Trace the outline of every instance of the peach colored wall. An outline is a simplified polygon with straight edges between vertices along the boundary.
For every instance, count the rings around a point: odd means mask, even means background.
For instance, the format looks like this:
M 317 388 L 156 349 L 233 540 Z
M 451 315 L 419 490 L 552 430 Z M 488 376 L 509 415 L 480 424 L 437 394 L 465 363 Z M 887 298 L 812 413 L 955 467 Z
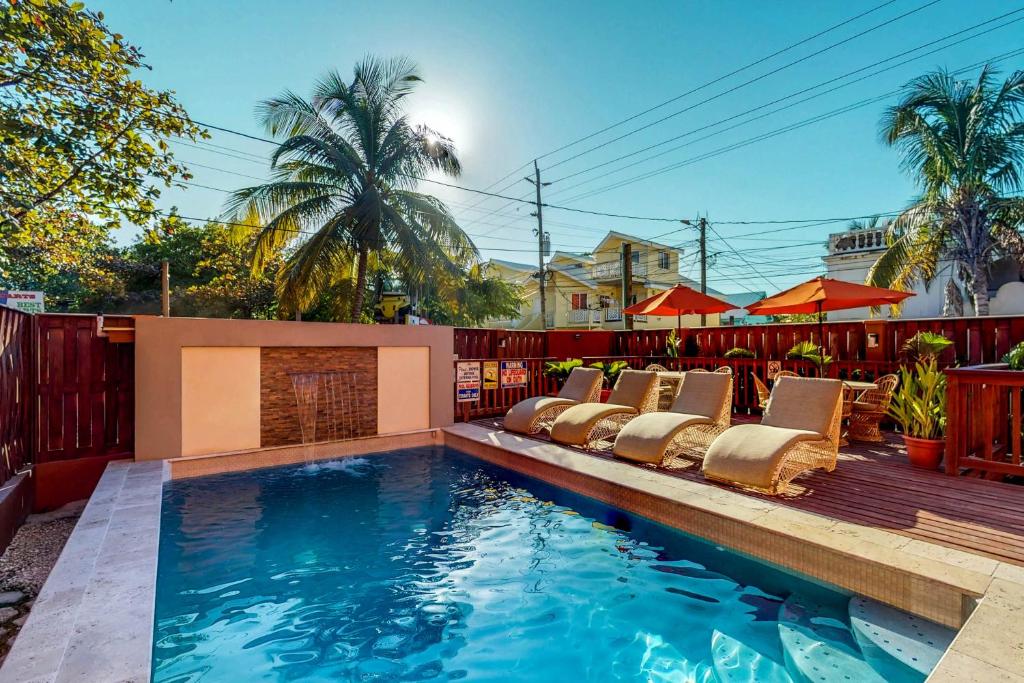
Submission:
M 181 395 L 182 415 L 181 438 L 183 455 L 198 455 L 253 448 L 260 446 L 260 349 L 256 347 L 186 347 L 181 349 Z
M 377 380 L 377 421 L 379 434 L 385 434 L 425 429 L 429 427 L 430 348 L 426 347 L 379 347 L 377 362 L 378 371 Z
M 453 422 L 452 382 L 453 328 L 437 326 L 364 325 L 279 321 L 267 321 L 136 316 L 135 321 L 135 453 L 138 460 L 163 459 L 182 456 L 182 347 L 350 346 L 375 347 L 429 347 L 429 428 L 445 427 Z

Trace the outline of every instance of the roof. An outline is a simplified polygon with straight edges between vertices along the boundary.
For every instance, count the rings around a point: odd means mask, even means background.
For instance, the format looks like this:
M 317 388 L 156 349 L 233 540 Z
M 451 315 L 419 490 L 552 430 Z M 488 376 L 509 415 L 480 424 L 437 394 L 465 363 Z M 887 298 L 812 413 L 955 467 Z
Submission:
M 554 264 L 548 263 L 547 270 L 559 273 L 589 288 L 593 289 L 597 289 L 597 283 L 589 277 L 589 271 L 581 268 L 577 265 L 570 265 Z
M 733 304 L 738 308 L 742 308 L 748 305 L 766 298 L 767 293 L 763 291 L 757 291 L 753 292 L 744 292 L 727 294 L 723 295 L 726 301 Z
M 527 271 L 533 272 L 537 270 L 537 266 L 533 264 L 533 266 L 526 264 L 491 258 L 487 263 L 501 266 L 512 270 Z
M 593 256 L 561 251 L 556 251 L 552 254 L 551 259 L 562 258 L 587 263 L 593 263 L 594 259 Z
M 600 241 L 595 248 L 595 251 L 599 250 L 606 242 L 612 239 L 619 239 L 628 242 L 657 247 L 664 250 L 673 251 L 682 254 L 683 250 L 679 248 L 649 240 L 617 231 L 610 231 Z

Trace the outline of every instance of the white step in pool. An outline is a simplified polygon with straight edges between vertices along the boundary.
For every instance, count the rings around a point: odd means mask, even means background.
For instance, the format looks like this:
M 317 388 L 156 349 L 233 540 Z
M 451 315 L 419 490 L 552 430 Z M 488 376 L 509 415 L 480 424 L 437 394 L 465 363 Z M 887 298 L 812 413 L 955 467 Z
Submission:
M 857 596 L 849 601 L 849 615 L 852 631 L 865 658 L 873 667 L 889 680 L 905 680 L 922 679 L 930 673 L 952 641 L 955 634 L 953 630 L 869 599 Z
M 794 683 L 782 664 L 747 644 L 716 630 L 712 638 L 712 656 L 715 674 L 719 683 Z

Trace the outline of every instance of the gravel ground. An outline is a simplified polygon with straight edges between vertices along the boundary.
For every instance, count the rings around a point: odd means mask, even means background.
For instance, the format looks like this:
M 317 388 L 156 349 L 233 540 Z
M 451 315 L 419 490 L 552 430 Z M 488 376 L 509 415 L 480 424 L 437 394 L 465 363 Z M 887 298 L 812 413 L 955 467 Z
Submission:
M 27 618 L 31 605 L 57 560 L 85 505 L 86 500 L 69 504 L 52 512 L 30 515 L 0 559 L 0 661 L 6 656 L 21 626 Z

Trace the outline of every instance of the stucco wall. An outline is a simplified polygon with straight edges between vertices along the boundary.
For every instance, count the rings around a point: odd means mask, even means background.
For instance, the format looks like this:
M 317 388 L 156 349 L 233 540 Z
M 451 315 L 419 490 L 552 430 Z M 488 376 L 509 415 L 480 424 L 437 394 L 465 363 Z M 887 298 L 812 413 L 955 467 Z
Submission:
M 260 447 L 260 351 L 254 347 L 187 347 L 181 349 L 181 404 L 182 408 L 181 447 L 183 455 L 196 455 Z
M 192 347 L 229 347 L 240 348 L 326 346 L 347 347 L 416 347 L 428 349 L 427 382 L 410 381 L 403 384 L 401 390 L 426 397 L 428 428 L 443 427 L 453 423 L 452 381 L 453 335 L 450 327 L 429 326 L 365 325 L 215 319 L 169 318 L 141 316 L 135 319 L 135 378 L 136 458 L 140 460 L 165 459 L 183 455 L 183 429 L 185 412 L 183 408 L 183 376 L 182 349 Z M 383 410 L 384 425 L 400 425 L 409 417 L 400 413 L 411 409 L 407 401 L 392 401 Z M 423 376 L 421 350 L 412 366 L 418 377 Z M 416 424 L 422 423 L 422 401 L 411 414 L 418 416 Z M 390 415 L 391 406 L 397 413 Z

